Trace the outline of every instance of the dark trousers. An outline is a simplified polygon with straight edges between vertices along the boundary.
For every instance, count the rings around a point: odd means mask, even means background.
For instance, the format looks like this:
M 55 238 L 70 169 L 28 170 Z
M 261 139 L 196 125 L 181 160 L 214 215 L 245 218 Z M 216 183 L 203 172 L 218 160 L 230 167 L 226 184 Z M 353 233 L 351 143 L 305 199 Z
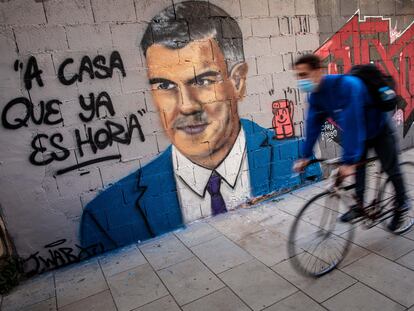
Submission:
M 364 153 L 361 159 L 362 162 L 367 158 L 367 154 L 370 149 L 374 149 L 380 161 L 382 170 L 389 176 L 394 187 L 395 188 L 397 208 L 402 206 L 406 200 L 405 185 L 403 179 L 402 173 L 399 166 L 399 160 L 397 142 L 395 131 L 392 125 L 387 122 L 383 129 L 375 138 L 367 140 Z M 356 176 L 356 194 L 358 202 L 363 202 L 364 192 L 365 192 L 366 174 L 366 165 L 361 165 L 357 167 Z

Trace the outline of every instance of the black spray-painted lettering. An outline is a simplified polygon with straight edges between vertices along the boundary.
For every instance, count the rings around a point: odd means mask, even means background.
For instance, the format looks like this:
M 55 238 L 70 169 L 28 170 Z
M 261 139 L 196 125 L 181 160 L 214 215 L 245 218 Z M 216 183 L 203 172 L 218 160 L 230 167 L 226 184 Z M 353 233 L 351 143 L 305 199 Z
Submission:
M 91 245 L 87 247 L 82 247 L 76 244 L 75 245 L 76 249 L 69 247 L 64 247 L 63 244 L 65 244 L 67 240 L 65 239 L 61 239 L 46 245 L 43 248 L 47 250 L 48 256 L 46 257 L 39 255 L 39 251 L 32 254 L 25 259 L 23 261 L 25 273 L 27 276 L 31 276 L 35 274 L 42 273 L 49 270 L 57 268 L 89 258 L 101 253 L 104 252 L 104 246 L 100 243 Z
M 58 78 L 60 82 L 64 85 L 71 85 L 77 81 L 82 83 L 84 74 L 88 75 L 90 79 L 96 78 L 101 79 L 112 78 L 114 70 L 117 68 L 121 73 L 124 78 L 126 73 L 121 56 L 118 51 L 113 51 L 110 56 L 109 65 L 106 65 L 106 61 L 105 57 L 101 55 L 97 55 L 93 60 L 88 56 L 84 56 L 81 60 L 78 72 L 70 77 L 68 74 L 65 74 L 65 70 L 67 66 L 74 63 L 74 59 L 69 58 L 62 62 L 58 69 Z
M 79 119 L 85 123 L 91 122 L 95 119 L 107 118 L 103 127 L 98 129 L 84 125 L 86 135 L 82 135 L 79 129 L 74 130 L 77 150 L 79 150 L 79 161 L 83 157 L 85 147 L 89 146 L 94 154 L 113 145 L 115 143 L 130 145 L 135 129 L 140 140 L 145 142 L 145 137 L 137 115 L 133 114 L 125 117 L 125 123 L 108 119 L 116 115 L 114 104 L 108 92 L 103 91 L 97 94 L 91 93 L 87 96 L 79 95 L 79 105 L 81 110 L 78 114 Z M 47 100 L 34 104 L 29 97 L 17 97 L 8 102 L 4 107 L 1 114 L 1 121 L 5 129 L 14 130 L 31 125 L 56 125 L 64 122 L 60 109 L 61 101 L 57 99 Z M 68 72 L 73 72 L 74 58 L 68 58 L 63 61 L 58 68 L 58 79 L 62 84 L 67 86 L 82 82 L 85 78 L 94 79 L 103 79 L 112 78 L 116 69 L 125 77 L 126 71 L 119 51 L 113 51 L 108 58 L 102 55 L 91 57 L 87 55 L 83 56 L 80 62 L 75 74 Z M 31 141 L 31 152 L 28 158 L 33 165 L 40 166 L 47 165 L 55 161 L 64 161 L 70 156 L 70 152 L 61 133 L 57 132 L 52 134 L 38 133 Z M 16 59 L 14 69 L 22 72 L 25 88 L 31 90 L 36 82 L 39 87 L 45 86 L 42 77 L 43 70 L 39 67 L 35 56 L 30 56 L 26 64 Z M 117 153 L 79 162 L 75 165 L 59 169 L 56 174 L 62 174 L 78 168 L 100 162 L 120 159 L 121 155 Z M 62 249 L 59 254 L 54 254 L 53 259 L 49 259 L 42 263 L 45 265 L 52 265 L 56 261 L 63 261 L 62 256 L 69 256 L 69 250 Z M 143 108 L 138 110 L 139 117 L 143 117 L 146 112 Z
M 82 146 L 89 145 L 91 149 L 94 154 L 100 149 L 104 149 L 108 146 L 112 146 L 114 141 L 123 144 L 130 145 L 132 136 L 135 128 L 138 132 L 139 137 L 142 142 L 146 140 L 140 124 L 138 118 L 135 114 L 130 114 L 127 121 L 127 129 L 121 124 L 108 120 L 105 123 L 106 128 L 99 129 L 94 134 L 91 127 L 86 127 L 86 137 L 82 137 L 80 130 L 76 129 L 75 132 L 76 141 L 80 156 L 83 157 L 84 153 Z
M 86 139 L 82 139 L 81 137 L 80 130 L 76 129 L 75 128 L 75 132 L 76 142 L 79 149 L 80 156 L 83 157 L 84 155 L 84 153 L 82 147 L 83 145 L 87 145 L 89 144 L 91 148 L 93 153 L 96 153 L 97 151 L 97 147 L 93 139 L 92 132 L 92 130 L 89 126 L 87 129 Z
M 36 109 L 31 101 L 25 97 L 18 97 L 9 102 L 4 108 L 2 112 L 2 117 L 1 117 L 3 126 L 8 129 L 17 129 L 24 126 L 28 126 L 29 118 L 34 123 L 39 125 L 43 123 L 47 125 L 53 125 L 61 123 L 63 120 L 60 114 L 60 109 L 59 111 L 58 106 L 62 104 L 59 100 L 54 99 L 50 100 L 46 103 L 42 100 L 38 106 L 38 109 Z M 8 115 L 13 110 L 11 109 L 20 105 L 24 106 L 25 112 L 22 118 L 18 117 L 13 120 L 9 120 Z M 37 117 L 36 115 L 35 110 L 39 110 Z
M 29 91 L 32 87 L 32 79 L 36 79 L 37 84 L 41 87 L 45 86 L 42 80 L 41 75 L 43 71 L 39 69 L 36 58 L 32 55 L 28 60 L 28 61 L 24 75 L 24 80 L 25 88 Z M 22 62 L 21 64 L 17 59 L 14 64 L 14 70 L 17 71 L 20 69 L 22 70 L 24 66 Z
M 59 161 L 64 161 L 69 157 L 70 153 L 68 149 L 59 144 L 63 142 L 63 137 L 61 133 L 55 133 L 50 136 L 43 134 L 39 134 L 34 137 L 32 141 L 31 145 L 34 151 L 31 154 L 29 158 L 30 163 L 37 166 L 41 166 L 49 164 L 54 160 Z M 46 144 L 45 140 L 49 140 L 51 146 L 57 149 L 58 151 L 55 150 L 51 151 L 46 148 Z M 42 143 L 42 138 L 44 139 Z
M 96 115 L 99 119 L 101 116 L 100 111 L 100 107 L 105 107 L 111 116 L 115 116 L 115 111 L 112 102 L 111 98 L 107 92 L 101 92 L 95 99 L 95 95 L 92 93 L 89 94 L 89 105 L 83 95 L 79 95 L 79 101 L 80 105 L 83 110 L 90 112 L 90 116 L 85 116 L 82 111 L 79 114 L 80 119 L 84 122 L 88 122 L 92 120 Z

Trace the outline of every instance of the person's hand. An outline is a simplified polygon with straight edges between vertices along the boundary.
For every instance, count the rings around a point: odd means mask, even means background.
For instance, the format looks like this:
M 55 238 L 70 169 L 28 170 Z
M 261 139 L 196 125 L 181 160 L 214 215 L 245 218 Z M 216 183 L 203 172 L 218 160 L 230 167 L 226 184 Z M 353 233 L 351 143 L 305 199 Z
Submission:
M 338 169 L 338 174 L 341 179 L 344 179 L 349 176 L 354 175 L 356 170 L 356 166 L 355 164 L 351 165 L 347 165 L 343 164 L 344 165 L 340 165 Z
M 293 168 L 294 171 L 298 173 L 301 172 L 303 172 L 306 166 L 309 164 L 310 160 L 306 159 L 300 159 L 296 161 L 295 162 Z

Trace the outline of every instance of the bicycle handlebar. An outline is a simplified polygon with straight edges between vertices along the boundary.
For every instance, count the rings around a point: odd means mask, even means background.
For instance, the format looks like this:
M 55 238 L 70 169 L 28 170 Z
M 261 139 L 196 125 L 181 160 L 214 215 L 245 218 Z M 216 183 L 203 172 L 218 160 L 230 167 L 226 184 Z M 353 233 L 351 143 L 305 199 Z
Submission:
M 311 159 L 307 165 L 308 166 L 312 164 L 319 163 L 321 163 L 329 165 L 340 165 L 343 163 L 341 158 L 337 157 L 338 158 L 326 159 L 322 158 L 316 159 Z M 379 157 L 375 156 L 373 157 L 372 157 L 356 163 L 357 165 L 361 165 L 369 163 L 377 160 L 378 158 Z

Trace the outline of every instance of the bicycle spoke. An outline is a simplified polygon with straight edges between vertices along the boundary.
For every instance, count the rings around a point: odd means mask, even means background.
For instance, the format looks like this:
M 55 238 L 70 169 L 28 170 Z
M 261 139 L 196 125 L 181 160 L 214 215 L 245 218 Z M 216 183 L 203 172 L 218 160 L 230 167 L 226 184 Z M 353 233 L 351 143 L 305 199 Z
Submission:
M 291 260 L 294 266 L 301 272 L 307 275 L 315 276 L 319 276 L 330 271 L 341 261 L 347 250 L 350 242 L 339 237 L 335 231 L 339 231 L 347 237 L 351 238 L 353 232 L 351 224 L 341 224 L 342 229 L 337 228 L 337 219 L 339 215 L 338 211 L 340 196 L 333 196 L 327 192 L 316 196 L 307 203 L 295 220 L 289 235 L 289 253 L 302 253 L 297 256 L 291 256 Z M 303 234 L 309 225 L 316 225 L 318 230 L 309 234 Z M 323 204 L 318 203 L 323 200 Z

